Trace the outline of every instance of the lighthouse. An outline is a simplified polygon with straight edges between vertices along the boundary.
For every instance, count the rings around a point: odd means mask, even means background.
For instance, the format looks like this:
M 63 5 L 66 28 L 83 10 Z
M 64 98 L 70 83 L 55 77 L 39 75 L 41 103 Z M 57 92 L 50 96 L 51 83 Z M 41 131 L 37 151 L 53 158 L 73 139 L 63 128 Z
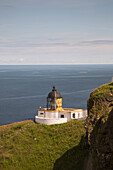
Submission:
M 39 108 L 38 111 L 38 115 L 35 116 L 35 122 L 37 123 L 48 124 L 46 125 L 56 124 L 67 123 L 65 122 L 69 121 L 76 119 L 80 119 L 83 118 L 87 116 L 87 112 L 85 110 L 85 112 L 81 109 L 65 108 L 62 107 L 62 97 L 60 93 L 59 93 L 55 87 L 54 85 L 52 91 L 48 93 L 47 98 L 47 102 L 46 106 L 48 107 L 44 108 Z
M 47 99 L 47 110 L 51 110 L 60 111 L 62 110 L 62 97 L 60 93 L 56 90 L 55 86 L 54 85 L 52 91 L 48 94 Z

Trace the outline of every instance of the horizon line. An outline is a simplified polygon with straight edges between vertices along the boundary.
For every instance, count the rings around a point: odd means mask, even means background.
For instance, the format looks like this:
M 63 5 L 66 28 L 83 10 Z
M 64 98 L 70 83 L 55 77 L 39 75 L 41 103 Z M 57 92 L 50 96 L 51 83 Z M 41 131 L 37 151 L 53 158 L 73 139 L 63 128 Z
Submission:
M 53 64 L 47 63 L 49 64 L 0 64 L 0 66 L 49 66 L 47 65 L 52 66 L 59 66 L 64 65 L 62 66 L 71 65 L 113 65 L 113 63 L 85 63 L 71 64 L 73 63 L 65 64 Z

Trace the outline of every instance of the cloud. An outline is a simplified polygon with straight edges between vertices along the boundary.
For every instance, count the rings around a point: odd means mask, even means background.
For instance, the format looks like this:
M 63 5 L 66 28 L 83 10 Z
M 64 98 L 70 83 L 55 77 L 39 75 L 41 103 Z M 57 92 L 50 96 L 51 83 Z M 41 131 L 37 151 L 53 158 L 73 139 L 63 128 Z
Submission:
M 8 8 L 13 7 L 13 5 L 15 6 L 24 7 L 31 6 L 31 7 L 33 6 L 39 8 L 67 8 L 72 7 L 70 8 L 83 7 L 94 6 L 94 5 L 106 3 L 106 0 L 98 0 L 100 1 L 96 0 L 95 1 L 93 0 L 20 0 L 16 1 L 14 0 L 10 0 L 10 3 L 14 4 L 12 5 L 11 5 L 9 4 L 9 0 L 1 0 L 1 4 L 3 4 L 2 7 Z M 111 2 L 112 4 L 112 0 L 107 0 L 107 4 Z M 4 4 L 5 3 L 7 4 Z
M 38 1 L 34 0 L 32 0 L 28 2 L 32 4 L 33 1 L 34 3 L 35 4 L 40 7 L 51 8 L 51 7 L 54 8 L 71 8 L 69 7 L 73 8 L 74 6 L 74 8 L 81 7 L 86 8 L 84 7 L 99 5 L 97 4 L 102 4 L 106 3 L 106 0 L 98 0 L 100 1 L 96 0 L 95 1 L 93 0 L 36 0 Z M 111 3 L 110 2 L 112 3 L 112 0 L 107 0 L 107 3 Z
M 86 45 L 88 46 L 59 46 L 41 47 L 15 47 L 1 47 L 0 50 L 0 60 L 1 58 L 0 64 L 63 64 L 86 63 L 113 63 L 113 57 L 112 59 L 113 54 L 113 50 L 112 46 L 108 46 L 104 45 L 100 46 L 93 46 Z
M 64 40 L 58 40 L 56 37 L 56 39 L 54 38 L 52 39 L 51 37 L 50 39 L 48 38 L 42 39 L 42 43 L 41 41 L 40 43 L 41 40 L 38 38 L 33 39 L 32 37 L 32 39 L 30 38 L 25 39 L 27 38 L 19 40 L 8 39 L 6 40 L 0 39 L 0 47 L 49 47 L 62 46 L 60 47 L 65 46 L 69 46 L 69 43 L 67 42 L 62 41 Z
M 80 44 L 85 45 L 113 45 L 113 40 L 93 40 L 89 41 L 81 41 Z
M 83 47 L 86 47 L 84 48 L 91 46 L 96 48 L 100 48 L 100 46 L 106 48 L 111 48 L 113 44 L 113 40 L 106 39 L 94 40 L 77 41 L 76 38 L 69 39 L 65 37 L 62 37 L 60 38 L 56 36 L 57 37 L 48 38 L 50 37 L 35 37 L 30 38 L 30 37 L 18 39 L 0 39 L 0 46 L 2 51 L 6 49 L 23 49 L 28 48 L 33 50 L 31 51 L 39 50 L 49 49 L 47 51 L 54 49 L 60 50 L 75 49 L 79 49 Z
M 0 7 L 9 8 L 13 8 L 14 6 L 15 5 L 5 4 L 4 5 L 0 5 Z

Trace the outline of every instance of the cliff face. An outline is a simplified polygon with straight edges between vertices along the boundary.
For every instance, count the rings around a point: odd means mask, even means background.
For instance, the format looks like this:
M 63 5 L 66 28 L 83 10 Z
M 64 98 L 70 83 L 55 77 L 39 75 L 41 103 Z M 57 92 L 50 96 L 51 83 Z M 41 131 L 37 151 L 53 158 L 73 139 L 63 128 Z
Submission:
M 88 117 L 85 125 L 87 137 L 87 144 L 89 145 L 90 153 L 88 158 L 86 162 L 87 162 L 86 165 L 87 169 L 91 170 L 95 169 L 100 170 L 100 169 L 104 170 L 112 170 L 113 168 L 113 83 L 109 83 L 99 87 L 100 88 L 95 89 L 91 94 L 87 104 L 88 110 Z

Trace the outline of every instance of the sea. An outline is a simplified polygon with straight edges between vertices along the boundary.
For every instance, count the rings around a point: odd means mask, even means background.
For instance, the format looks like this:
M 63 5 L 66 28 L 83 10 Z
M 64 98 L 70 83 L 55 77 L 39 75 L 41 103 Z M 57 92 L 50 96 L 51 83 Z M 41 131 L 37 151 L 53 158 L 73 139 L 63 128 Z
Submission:
M 15 122 L 26 120 L 31 119 L 29 120 L 34 120 L 35 115 L 37 115 L 37 110 L 41 107 L 46 107 L 46 101 L 48 93 L 52 90 L 53 85 L 55 85 L 56 89 L 62 95 L 63 99 L 63 107 L 70 108 L 83 109 L 87 109 L 87 101 L 89 97 L 91 92 L 96 88 L 103 84 L 111 82 L 113 75 L 113 64 L 106 65 L 108 64 L 102 65 L 104 64 L 98 65 L 100 64 L 96 65 L 26 65 L 19 66 L 15 65 L 9 65 L 11 66 L 1 65 L 0 68 L 0 125 L 9 124 Z

